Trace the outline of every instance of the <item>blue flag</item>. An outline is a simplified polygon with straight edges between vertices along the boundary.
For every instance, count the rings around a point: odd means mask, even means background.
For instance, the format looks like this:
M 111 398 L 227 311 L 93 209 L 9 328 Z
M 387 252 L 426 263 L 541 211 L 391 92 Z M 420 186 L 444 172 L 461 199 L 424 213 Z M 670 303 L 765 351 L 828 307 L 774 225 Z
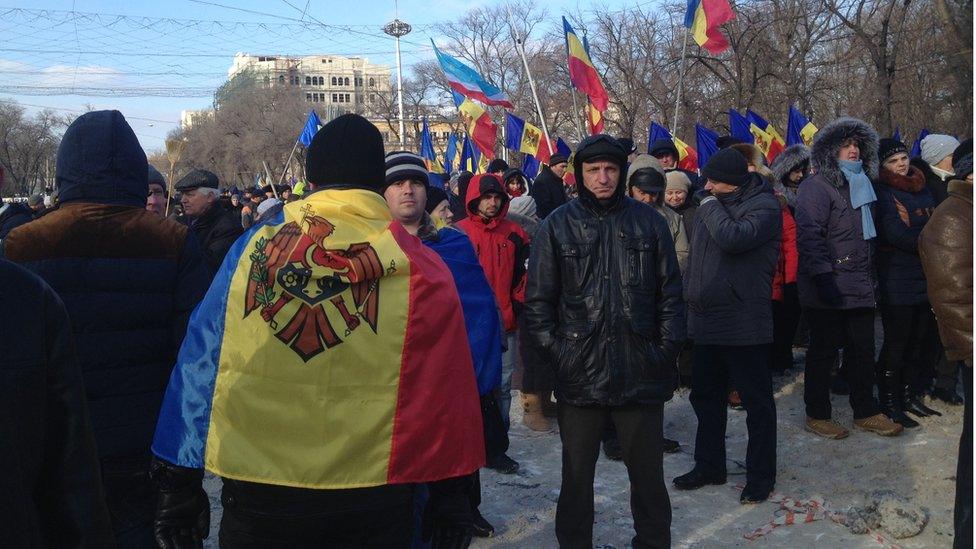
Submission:
M 540 162 L 532 155 L 525 154 L 522 169 L 522 171 L 526 177 L 533 179 L 538 173 L 540 166 Z
M 556 145 L 557 152 L 566 156 L 567 160 L 571 155 L 572 151 L 568 144 L 561 138 L 557 138 Z
M 516 152 L 520 150 L 522 137 L 525 127 L 525 121 L 522 119 L 506 111 L 505 115 L 506 135 L 505 147 Z
M 743 116 L 734 109 L 729 109 L 730 135 L 736 139 L 745 143 L 754 144 L 755 140 L 753 135 L 750 130 L 750 122 Z M 698 160 L 701 160 L 700 155 Z
M 892 137 L 893 140 L 900 142 L 902 141 L 902 138 L 900 132 L 900 127 L 896 125 L 896 129 Z
M 452 132 L 449 136 L 448 142 L 445 153 L 444 169 L 447 174 L 453 173 L 454 169 L 454 164 L 457 154 L 457 136 Z
M 921 153 L 921 141 L 930 134 L 929 130 L 923 128 L 918 135 L 912 146 L 910 154 L 910 158 L 915 158 L 920 157 Z
M 659 139 L 665 139 L 673 141 L 673 137 L 667 129 L 657 123 L 652 121 L 649 130 L 648 145 L 648 155 L 651 151 L 652 144 Z
M 433 146 L 432 138 L 427 121 L 426 117 L 424 117 L 422 126 L 421 143 L 419 154 L 425 161 L 428 172 L 436 174 L 444 173 L 444 169 L 440 164 Z
M 696 123 L 696 141 L 699 167 L 706 165 L 710 156 L 719 151 L 717 143 L 718 136 L 715 132 L 708 128 Z
M 309 114 L 305 125 L 299 138 L 299 142 L 306 147 L 310 146 L 313 138 L 322 124 L 314 109 Z

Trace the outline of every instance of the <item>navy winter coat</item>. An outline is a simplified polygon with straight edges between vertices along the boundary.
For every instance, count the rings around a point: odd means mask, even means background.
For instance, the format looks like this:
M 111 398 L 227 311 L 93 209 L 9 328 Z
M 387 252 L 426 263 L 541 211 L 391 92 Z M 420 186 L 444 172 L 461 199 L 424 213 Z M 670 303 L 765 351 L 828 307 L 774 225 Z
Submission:
M 766 344 L 773 341 L 773 324 L 771 304 L 772 281 L 778 262 L 782 229 L 781 205 L 773 194 L 771 185 L 756 174 L 737 193 L 705 201 L 699 206 L 694 218 L 695 225 L 688 264 L 684 276 L 684 295 L 687 306 L 688 335 L 696 344 L 742 346 Z
M 822 309 L 874 308 L 876 304 L 874 281 L 873 242 L 863 240 L 862 213 L 850 206 L 850 186 L 838 165 L 838 152 L 846 139 L 851 138 L 858 143 L 864 172 L 874 181 L 878 175 L 878 135 L 870 126 L 857 119 L 841 118 L 830 123 L 818 132 L 812 147 L 811 162 L 816 174 L 807 178 L 800 184 L 795 207 L 795 218 L 797 226 L 797 246 L 799 254 L 798 288 L 801 306 Z M 818 294 L 815 277 L 825 273 L 833 273 L 833 280 L 841 295 L 840 304 L 826 304 Z M 877 228 L 876 212 L 873 217 Z
M 176 221 L 165 219 L 144 209 L 148 190 L 146 157 L 131 129 L 118 111 L 99 111 L 83 114 L 67 129 L 58 152 L 56 176 L 62 202 L 56 210 L 11 232 L 3 242 L 5 256 L 39 275 L 59 294 L 67 308 L 75 338 L 99 456 L 148 454 L 163 393 L 183 338 L 189 314 L 208 289 L 210 275 L 193 235 Z
M 882 167 L 876 191 L 878 197 L 876 227 L 878 232 L 876 262 L 879 286 L 879 301 L 891 305 L 918 305 L 928 303 L 926 280 L 918 252 L 918 238 L 936 205 L 931 191 L 927 188 L 924 175 L 912 166 L 907 176 L 900 176 Z

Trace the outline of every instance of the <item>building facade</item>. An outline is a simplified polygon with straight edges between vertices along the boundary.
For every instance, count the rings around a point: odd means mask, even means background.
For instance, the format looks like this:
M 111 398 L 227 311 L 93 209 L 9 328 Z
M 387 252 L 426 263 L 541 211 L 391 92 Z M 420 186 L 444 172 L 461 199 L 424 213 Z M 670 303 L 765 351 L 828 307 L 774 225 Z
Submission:
M 366 115 L 389 108 L 391 97 L 391 67 L 373 64 L 365 58 L 330 55 L 319 55 L 300 57 L 265 55 L 253 55 L 237 53 L 228 72 L 228 81 L 233 81 L 237 76 L 248 74 L 260 84 L 292 87 L 309 103 L 322 103 L 338 107 L 347 112 L 354 112 Z

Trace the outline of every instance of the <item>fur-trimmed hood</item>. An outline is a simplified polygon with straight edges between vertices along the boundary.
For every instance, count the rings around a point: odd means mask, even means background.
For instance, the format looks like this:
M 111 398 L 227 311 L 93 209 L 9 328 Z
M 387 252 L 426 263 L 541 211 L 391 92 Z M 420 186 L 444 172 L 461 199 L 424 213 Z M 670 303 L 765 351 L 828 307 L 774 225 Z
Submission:
M 844 140 L 848 138 L 853 138 L 858 142 L 860 149 L 860 158 L 862 162 L 864 173 L 873 180 L 877 179 L 879 166 L 877 157 L 879 142 L 878 134 L 871 126 L 862 120 L 846 117 L 842 117 L 831 122 L 817 132 L 812 145 L 811 156 L 811 163 L 815 172 L 824 177 L 833 184 L 839 186 L 843 181 L 837 155 Z
M 884 167 L 879 170 L 879 182 L 890 187 L 909 193 L 918 193 L 926 188 L 926 182 L 925 175 L 916 167 L 910 165 L 908 173 L 904 176 L 898 174 Z
M 770 168 L 773 173 L 774 179 L 776 183 L 782 184 L 787 175 L 792 171 L 805 163 L 809 164 L 811 156 L 810 148 L 802 144 L 797 144 L 786 148 L 775 158 Z

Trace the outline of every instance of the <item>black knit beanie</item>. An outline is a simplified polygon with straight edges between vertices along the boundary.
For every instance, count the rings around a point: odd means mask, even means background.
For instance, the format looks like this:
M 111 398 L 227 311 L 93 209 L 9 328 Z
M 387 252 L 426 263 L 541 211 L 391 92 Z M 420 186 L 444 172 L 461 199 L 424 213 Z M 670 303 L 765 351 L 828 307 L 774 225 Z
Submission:
M 489 163 L 486 170 L 486 173 L 494 173 L 500 171 L 504 172 L 508 170 L 509 166 L 505 160 L 496 158 Z
M 308 180 L 318 188 L 359 188 L 379 192 L 385 181 L 385 162 L 382 136 L 377 128 L 363 117 L 355 114 L 345 114 L 326 124 L 315 135 L 307 151 L 306 170 Z
M 419 181 L 429 188 L 429 175 L 423 158 L 416 154 L 408 151 L 395 151 L 386 155 L 385 160 L 385 176 L 384 183 L 379 191 L 382 195 L 389 186 L 398 181 L 407 180 L 412 180 Z
M 435 208 L 442 202 L 449 199 L 446 193 L 442 188 L 434 186 L 429 186 L 427 189 L 427 199 L 425 209 L 428 214 L 432 213 Z
M 732 147 L 720 150 L 711 156 L 706 164 L 701 171 L 703 176 L 712 181 L 724 183 L 739 186 L 743 185 L 749 179 L 748 164 L 744 156 Z
M 882 165 L 889 157 L 899 153 L 908 153 L 908 149 L 905 144 L 897 140 L 890 138 L 884 138 L 879 141 L 878 156 Z

